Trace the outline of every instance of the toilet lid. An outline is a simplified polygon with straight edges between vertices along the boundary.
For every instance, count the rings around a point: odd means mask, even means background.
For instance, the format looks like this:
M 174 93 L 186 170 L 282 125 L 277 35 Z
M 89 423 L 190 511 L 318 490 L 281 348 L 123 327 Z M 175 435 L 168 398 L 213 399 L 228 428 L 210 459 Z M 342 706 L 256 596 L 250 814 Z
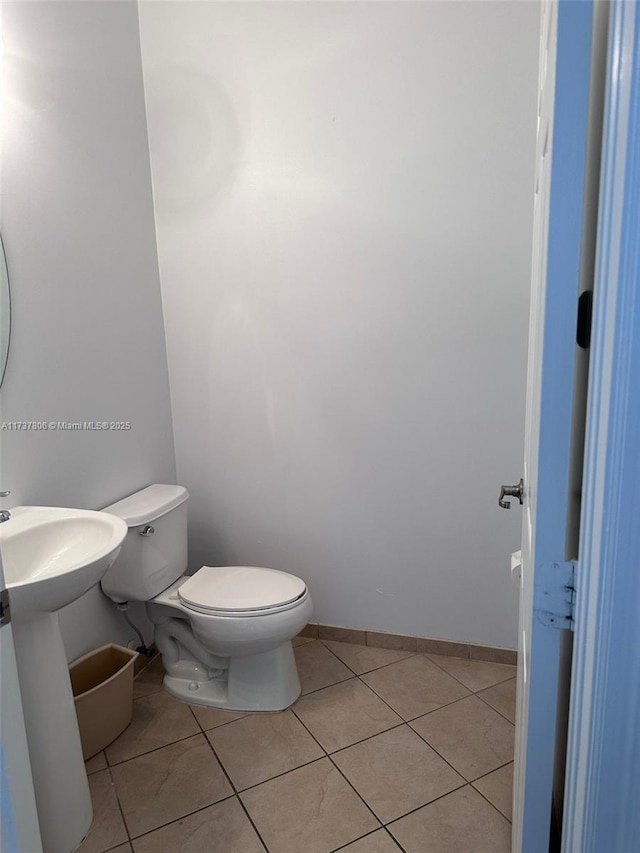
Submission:
M 222 567 L 213 567 L 203 566 L 178 589 L 179 596 L 186 606 L 191 606 L 201 610 L 209 609 L 218 611 L 239 612 L 253 610 L 269 609 L 290 603 L 301 597 L 307 589 L 305 583 L 299 578 L 284 572 L 267 568 L 242 566 Z

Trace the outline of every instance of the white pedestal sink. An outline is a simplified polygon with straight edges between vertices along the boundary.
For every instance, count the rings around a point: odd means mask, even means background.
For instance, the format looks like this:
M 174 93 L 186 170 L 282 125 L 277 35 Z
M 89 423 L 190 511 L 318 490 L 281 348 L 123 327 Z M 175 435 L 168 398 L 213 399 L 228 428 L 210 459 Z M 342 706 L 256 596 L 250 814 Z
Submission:
M 98 582 L 117 556 L 128 528 L 123 520 L 105 513 L 83 510 L 48 507 L 19 507 L 11 511 L 11 518 L 0 525 L 0 546 L 7 584 L 31 768 L 44 853 L 69 853 L 80 844 L 91 824 L 92 809 L 64 648 L 56 611 L 78 598 Z

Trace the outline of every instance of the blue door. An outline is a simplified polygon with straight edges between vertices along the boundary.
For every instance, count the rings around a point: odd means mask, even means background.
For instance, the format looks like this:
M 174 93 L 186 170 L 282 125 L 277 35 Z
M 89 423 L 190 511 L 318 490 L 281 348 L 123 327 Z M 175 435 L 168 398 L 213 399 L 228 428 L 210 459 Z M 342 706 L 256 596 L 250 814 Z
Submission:
M 571 628 L 569 594 L 573 564 L 567 558 L 567 520 L 572 498 L 570 487 L 576 343 L 576 321 L 585 220 L 585 173 L 587 156 L 593 11 L 593 2 L 560 1 L 542 3 L 531 304 L 527 388 L 523 504 L 522 558 L 513 825 L 513 850 L 528 853 L 547 853 L 549 848 L 555 758 L 563 746 L 557 739 L 559 685 L 570 677 L 562 662 L 563 633 Z
M 580 545 L 565 803 L 562 849 L 568 853 L 623 853 L 640 850 L 640 326 L 640 10 L 635 2 L 612 0 L 611 13 L 594 299 Z

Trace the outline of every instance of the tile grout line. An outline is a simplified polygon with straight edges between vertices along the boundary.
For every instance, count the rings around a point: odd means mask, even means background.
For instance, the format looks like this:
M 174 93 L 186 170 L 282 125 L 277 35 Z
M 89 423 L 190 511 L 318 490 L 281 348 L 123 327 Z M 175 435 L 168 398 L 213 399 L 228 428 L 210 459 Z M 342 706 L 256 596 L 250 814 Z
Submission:
M 462 660 L 509 665 L 516 665 L 503 659 L 498 660 L 493 657 L 480 657 L 476 658 L 471 656 L 472 651 L 487 649 L 494 653 L 509 653 L 512 660 L 517 654 L 517 649 L 500 646 L 490 646 L 469 642 L 411 635 L 398 635 L 376 630 L 346 628 L 347 632 L 352 630 L 365 633 L 365 637 L 370 634 L 395 637 L 403 640 L 416 641 L 416 646 L 421 642 L 441 644 L 458 648 L 465 647 L 466 655 L 462 657 L 459 655 L 443 652 L 430 651 L 425 649 L 406 650 L 417 654 L 433 654 L 451 657 L 457 657 Z M 403 649 L 396 649 L 386 645 L 368 644 L 366 637 L 364 642 L 357 642 L 335 638 L 320 637 L 319 628 L 342 628 L 342 626 L 333 626 L 320 623 L 307 623 L 319 629 L 314 637 L 300 634 L 296 636 L 305 640 L 316 640 L 332 642 L 340 642 L 350 645 L 359 645 L 374 649 L 382 649 L 396 651 L 406 651 Z
M 466 785 L 473 786 L 473 783 L 479 779 L 483 778 L 496 770 L 500 769 L 505 766 L 513 762 L 513 758 L 509 761 L 498 767 L 494 768 L 481 776 L 473 780 L 469 780 L 446 759 L 436 748 L 436 747 L 429 743 L 426 738 L 417 731 L 411 727 L 412 731 L 420 737 L 442 760 L 446 762 L 451 769 L 459 776 L 463 779 Z
M 324 757 L 328 758 L 333 767 L 346 782 L 360 800 L 372 815 L 374 819 L 380 824 L 375 831 L 384 826 L 382 822 L 377 816 L 369 805 L 342 772 L 332 759 L 330 755 L 306 725 L 295 712 L 292 705 L 292 710 L 300 723 L 318 745 L 320 749 L 325 753 Z M 347 843 L 351 843 L 360 839 L 356 838 Z M 366 833 L 365 835 L 358 838 L 364 837 L 372 833 Z M 355 677 L 359 680 L 357 674 Z
M 233 792 L 233 795 L 238 802 L 242 810 L 245 814 L 256 834 L 265 851 L 269 852 L 267 845 L 244 804 L 234 783 L 226 769 L 221 759 L 218 755 L 211 741 L 207 736 L 196 718 L 196 721 L 201 728 L 201 732 L 212 753 L 222 770 Z
M 413 732 L 418 735 L 425 744 L 431 749 L 459 776 L 464 780 L 467 785 L 472 783 L 464 777 L 463 774 L 454 767 L 449 760 L 448 760 L 440 753 L 436 747 L 429 743 L 426 738 L 417 731 L 412 727 L 410 726 Z
M 508 822 L 511 827 L 513 821 L 508 818 L 499 810 L 495 804 L 490 801 L 482 792 L 475 788 L 475 787 L 471 782 L 470 785 L 476 793 L 480 795 L 502 818 Z
M 116 850 L 120 847 L 124 845 L 128 845 L 132 850 L 130 838 L 126 841 L 124 841 L 119 844 L 114 845 L 95 852 L 98 853 L 110 853 L 110 851 Z M 81 847 L 79 852 L 81 853 Z
M 246 787 L 237 790 L 235 785 L 232 781 L 222 761 L 217 754 L 207 735 L 208 733 L 233 724 L 251 715 L 250 711 L 243 717 L 221 724 L 210 729 L 203 729 L 200 723 L 196 720 L 200 728 L 200 731 L 186 737 L 136 755 L 103 769 L 109 769 L 118 767 L 143 756 L 159 751 L 175 744 L 200 735 L 204 735 L 206 742 L 213 751 L 234 791 L 238 796 L 265 783 L 281 777 L 295 770 L 305 767 L 333 754 L 343 751 L 373 738 L 379 735 L 400 727 L 408 725 L 409 724 L 394 712 L 399 718 L 399 722 L 381 731 L 339 748 L 330 753 L 327 751 L 308 728 L 301 718 L 296 714 L 294 706 L 290 706 L 290 708 L 284 710 L 291 710 L 297 720 L 313 739 L 323 753 L 322 756 L 304 762 L 289 770 L 283 771 Z M 346 682 L 336 682 L 335 684 L 327 685 L 327 687 L 335 686 Z M 196 809 L 192 814 L 203 809 Z M 269 713 L 284 713 L 282 712 L 266 712 Z M 356 680 L 357 676 L 355 678 L 346 680 Z M 306 698 L 301 695 L 301 698 Z M 207 808 L 207 806 L 201 808 Z
M 357 679 L 366 687 L 395 714 L 399 717 L 400 722 L 380 732 L 374 734 L 334 751 L 334 753 L 330 753 L 323 747 L 301 719 L 295 711 L 293 705 L 291 709 L 295 717 L 322 751 L 323 755 L 318 758 L 276 775 L 243 789 L 243 792 L 250 790 L 272 780 L 283 776 L 321 760 L 325 757 L 329 758 L 332 765 L 355 793 L 375 819 L 393 839 L 393 842 L 399 846 L 399 842 L 391 835 L 386 826 L 377 816 L 351 783 L 344 775 L 340 769 L 332 759 L 332 755 L 350 748 L 364 742 L 393 729 L 406 725 L 426 743 L 463 781 L 461 785 L 429 802 L 424 804 L 391 821 L 388 823 L 393 823 L 422 808 L 454 791 L 467 786 L 473 787 L 476 792 L 484 799 L 504 818 L 508 820 L 497 807 L 492 804 L 481 792 L 476 789 L 473 783 L 502 768 L 513 762 L 507 762 L 500 767 L 492 769 L 482 776 L 475 780 L 471 781 L 466 780 L 432 745 L 409 725 L 412 722 L 434 712 L 430 711 L 417 717 L 407 720 L 403 719 L 392 706 L 361 678 L 361 675 L 365 675 L 385 668 L 413 656 L 420 655 L 425 657 L 447 675 L 452 678 L 468 691 L 468 695 L 478 695 L 481 691 L 486 690 L 510 680 L 515 676 L 510 676 L 502 681 L 496 683 L 482 688 L 478 691 L 471 691 L 465 684 L 428 657 L 429 653 L 413 652 L 407 651 L 406 656 L 398 661 L 394 661 L 371 670 L 368 670 L 360 675 L 356 672 L 326 645 L 324 641 L 316 638 L 319 643 L 341 664 L 353 674 L 353 678 Z M 207 732 L 226 726 L 238 721 L 244 717 L 222 723 L 218 726 L 213 726 L 212 729 L 205 729 L 198 720 L 192 708 L 187 704 L 198 727 L 200 734 L 204 735 L 205 739 L 221 768 L 231 787 L 233 793 L 228 796 L 195 811 L 155 828 L 147 833 L 141 835 L 146 835 L 178 821 L 188 816 L 196 813 L 233 797 L 237 799 L 264 848 L 268 851 L 268 848 L 254 823 L 245 806 L 236 787 L 229 776 L 222 762 L 218 756 L 213 745 L 207 736 Z M 123 821 L 128 841 L 123 843 L 132 843 L 132 839 L 126 822 L 120 801 L 115 790 L 115 786 L 111 772 L 111 768 L 124 764 L 139 757 L 166 747 L 174 743 L 178 743 L 195 735 L 188 735 L 187 737 L 178 739 L 170 744 L 166 744 L 128 758 L 114 764 L 110 764 L 107 758 L 105 749 L 105 759 L 109 773 L 112 785 Z M 324 689 L 352 680 L 351 676 L 341 681 L 333 682 L 332 684 L 326 685 L 301 696 L 303 698 Z M 484 704 L 491 708 L 508 722 L 513 723 L 499 711 L 491 706 L 489 702 L 480 697 Z M 160 686 L 157 691 L 153 691 L 136 698 L 141 699 L 162 691 L 164 687 Z M 441 706 L 433 711 L 443 708 L 460 701 L 466 696 Z M 360 839 L 354 839 L 354 841 L 350 841 L 335 850 L 339 850 Z M 363 838 L 375 832 L 379 831 L 379 827 L 364 835 L 358 838 Z M 309 638 L 309 642 L 313 642 L 314 638 Z M 300 645 L 307 645 L 307 642 Z M 353 644 L 357 646 L 362 644 Z
M 353 675 L 348 677 L 341 681 L 333 682 L 324 686 L 300 695 L 296 701 L 303 699 L 316 693 L 322 690 L 328 689 L 329 687 L 333 687 L 339 684 L 343 684 L 348 681 L 356 679 L 362 683 L 365 687 L 372 691 L 377 698 L 381 701 L 399 718 L 401 722 L 397 723 L 396 725 L 392 726 L 385 730 L 386 731 L 396 728 L 404 724 L 408 724 L 413 721 L 434 712 L 433 711 L 429 711 L 424 714 L 421 714 L 414 718 L 405 719 L 381 696 L 376 692 L 374 688 L 367 684 L 359 675 L 354 672 L 329 649 L 327 649 L 335 658 L 352 672 L 353 672 Z M 133 760 L 142 756 L 143 755 L 147 755 L 153 752 L 157 751 L 173 744 L 177 743 L 195 736 L 196 734 L 201 733 L 205 735 L 209 731 L 226 726 L 238 721 L 238 720 L 251 715 L 251 712 L 245 712 L 244 717 L 240 717 L 236 719 L 225 722 L 207 729 L 203 728 L 203 727 L 198 720 L 190 704 L 185 702 L 191 713 L 200 731 L 190 735 L 175 740 L 157 747 L 153 747 L 153 748 L 121 760 L 114 763 L 110 763 L 105 748 L 105 759 L 108 768 L 115 767 Z M 354 744 L 349 744 L 344 747 L 341 747 L 337 750 L 333 750 L 336 752 L 349 748 L 349 747 L 357 744 L 376 736 L 377 735 L 372 735 L 367 737 L 353 743 Z M 366 676 L 370 672 L 374 672 L 387 667 L 388 666 L 392 666 L 396 663 L 398 663 L 401 661 L 396 661 L 389 664 L 384 665 L 375 669 L 361 674 Z M 448 703 L 444 704 L 433 710 L 438 710 L 462 700 L 458 699 Z M 302 722 L 295 711 L 295 704 L 289 708 L 296 714 L 296 718 L 301 722 Z M 408 653 L 408 656 L 414 656 L 421 653 Z M 160 692 L 164 689 L 161 687 L 159 691 L 155 692 Z M 475 695 L 471 691 L 468 695 Z M 141 698 L 146 698 L 146 696 L 142 696 Z M 319 639 L 318 642 L 323 643 Z M 465 685 L 461 685 L 467 689 Z M 325 749 L 319 744 L 323 750 Z M 489 703 L 485 702 L 490 707 Z M 201 706 L 206 708 L 208 706 Z M 496 711 L 497 714 L 501 712 Z M 467 697 L 460 697 L 463 698 L 469 698 Z M 311 643 L 314 640 L 310 640 Z M 146 695 L 152 695 L 151 693 Z M 313 762 L 307 762 L 308 764 Z M 289 770 L 284 772 L 290 772 Z M 277 775 L 283 775 L 282 773 Z M 276 778 L 275 776 L 270 778 Z M 484 689 L 489 689 L 487 688 L 481 688 Z M 376 734 L 380 734 L 380 732 Z M 327 755 L 330 753 L 326 753 Z
M 429 748 L 433 750 L 435 754 L 439 756 L 458 776 L 464 780 L 465 784 L 472 785 L 460 771 L 455 768 L 451 762 L 447 759 L 419 732 L 410 725 L 410 723 L 427 716 L 435 712 L 464 700 L 468 698 L 468 696 L 466 696 L 438 708 L 410 720 L 404 722 Z M 472 696 L 476 694 L 468 694 Z M 493 769 L 499 769 L 498 767 Z M 487 772 L 493 772 L 492 770 Z M 457 788 L 453 790 L 459 790 Z
M 408 724 L 422 717 L 440 710 L 465 699 L 474 694 L 469 692 L 467 696 L 464 696 L 441 705 L 434 709 L 426 712 L 417 716 L 406 719 L 383 698 L 373 687 L 363 680 L 358 677 L 361 682 L 367 687 L 399 717 L 406 723 Z
M 139 700 L 163 691 L 165 690 L 162 684 L 156 689 L 150 690 L 146 692 L 139 695 L 133 695 L 133 701 L 134 703 Z
M 107 758 L 107 765 L 108 769 L 112 769 L 144 756 L 181 742 L 204 733 L 202 731 L 198 731 L 184 737 L 179 738 L 175 740 L 157 747 L 152 748 L 143 752 L 134 755 L 110 765 Z
M 127 837 L 127 841 L 132 849 L 132 839 L 120 799 L 118 793 L 116 785 L 111 772 L 111 768 L 107 765 L 107 769 L 118 808 Z M 106 752 L 105 757 L 106 759 Z
M 296 715 L 296 717 L 318 744 L 325 752 L 326 757 L 329 759 L 334 767 L 339 773 L 373 815 L 376 820 L 382 825 L 371 832 L 351 841 L 350 841 L 338 848 L 336 848 L 330 853 L 336 853 L 350 844 L 369 836 L 381 828 L 387 831 L 387 832 L 395 843 L 404 851 L 404 849 L 393 835 L 388 828 L 390 825 L 399 821 L 406 817 L 447 796 L 466 787 L 472 788 L 477 793 L 496 811 L 506 820 L 511 823 L 505 815 L 479 791 L 475 787 L 474 782 L 479 780 L 501 768 L 507 766 L 513 762 L 513 760 L 505 763 L 499 767 L 495 768 L 472 781 L 468 780 L 443 756 L 423 737 L 411 727 L 409 725 L 408 721 L 404 721 L 397 725 L 376 734 L 363 739 L 347 746 L 341 748 L 331 753 L 327 753 L 322 746 L 316 739 L 311 731 L 306 726 L 302 720 Z M 403 725 L 408 726 L 413 732 L 419 736 L 421 740 L 451 768 L 461 780 L 461 784 L 439 796 L 423 804 L 392 820 L 385 824 L 376 814 L 341 770 L 335 763 L 332 757 L 333 755 L 346 750 L 358 744 L 359 744 L 392 730 L 392 729 L 399 728 Z M 281 775 L 286 775 L 292 771 L 287 771 Z M 308 762 L 306 766 L 309 764 L 315 762 Z M 316 759 L 317 762 L 322 759 Z M 454 700 L 458 702 L 462 700 Z M 448 706 L 440 706 L 444 708 Z M 454 702 L 448 704 L 454 704 Z M 439 708 L 434 710 L 440 710 Z M 427 716 L 426 714 L 421 716 Z
M 237 722 L 250 714 L 249 712 L 242 717 L 240 717 L 234 720 L 230 720 L 217 726 L 212 727 L 212 729 L 204 729 L 198 719 L 189 703 L 185 702 L 191 713 L 200 731 L 194 735 L 190 735 L 185 738 L 180 738 L 170 744 L 167 744 L 137 755 L 117 763 L 119 764 L 123 764 L 135 759 L 143 755 L 148 755 L 150 752 L 154 752 L 167 746 L 177 743 L 195 736 L 199 734 L 203 735 L 206 742 L 213 755 L 220 767 L 231 788 L 232 792 L 229 796 L 223 798 L 215 802 L 202 807 L 173 820 L 156 827 L 148 832 L 136 837 L 142 837 L 177 822 L 206 809 L 232 798 L 236 799 L 256 834 L 265 851 L 269 852 L 267 845 L 250 815 L 240 795 L 240 794 L 228 773 L 222 761 L 216 752 L 211 740 L 207 736 L 207 732 L 217 728 L 220 728 L 229 725 L 234 722 Z M 123 820 L 129 843 L 132 844 L 132 839 L 129 832 L 119 800 L 116 792 L 116 798 Z M 293 770 L 289 770 L 274 777 L 271 777 L 245 789 L 242 791 L 248 790 L 273 779 L 288 774 Z M 320 760 L 325 757 L 328 757 L 322 746 L 318 744 L 319 748 L 323 751 L 324 755 L 319 758 L 299 766 L 302 767 Z M 116 765 L 109 765 L 108 761 L 106 758 L 106 750 L 105 752 L 105 760 L 107 760 L 107 769 L 110 771 L 111 766 L 118 766 Z M 153 691 L 154 694 L 163 690 L 162 685 L 157 691 Z M 149 693 L 137 698 L 144 698 L 153 693 Z M 115 786 L 112 779 L 112 784 L 115 792 Z M 296 719 L 300 719 L 297 716 L 296 714 Z M 344 680 L 350 680 L 349 678 Z M 297 769 L 299 768 L 292 768 Z
M 390 832 L 389 827 L 396 823 L 398 823 L 407 817 L 421 810 L 426 808 L 436 802 L 445 798 L 454 793 L 462 790 L 466 787 L 472 787 L 471 783 L 470 783 L 465 780 L 463 784 L 459 785 L 455 788 L 440 795 L 431 800 L 427 803 L 412 809 L 405 814 L 391 820 L 383 827 L 388 830 L 396 844 L 399 843 L 393 834 Z
M 382 828 L 378 827 L 353 840 L 340 845 L 339 847 L 333 848 L 328 853 L 338 853 L 343 850 L 350 845 L 357 842 L 369 837 L 380 830 Z
M 133 850 L 132 843 L 130 839 L 127 840 L 116 845 L 112 847 L 107 848 L 103 851 L 99 851 L 99 853 L 110 853 L 110 851 L 116 850 L 120 847 L 124 845 L 128 845 L 131 850 Z
M 392 834 L 386 825 L 383 828 L 388 837 L 392 840 L 392 843 L 396 844 L 402 853 L 408 853 L 405 848 Z
M 369 740 L 379 735 L 391 730 L 395 728 L 399 728 L 403 725 L 407 726 L 425 742 L 428 747 L 434 751 L 453 771 L 462 781 L 462 784 L 459 785 L 451 790 L 440 796 L 435 798 L 427 803 L 425 803 L 415 809 L 412 810 L 406 814 L 399 817 L 387 823 L 392 823 L 397 820 L 399 820 L 411 813 L 418 810 L 443 797 L 449 794 L 466 786 L 470 786 L 471 784 L 465 777 L 442 756 L 427 742 L 425 738 L 423 738 L 409 726 L 407 721 L 402 720 L 402 722 L 396 726 L 394 726 L 389 729 L 384 730 L 361 740 L 355 743 L 361 743 L 367 740 Z M 326 752 L 322 746 L 317 740 L 311 731 L 307 727 L 302 720 L 301 721 L 296 713 L 296 718 L 298 718 L 303 726 L 316 741 L 320 747 L 320 748 L 324 750 L 327 757 L 328 757 L 332 764 L 353 790 L 360 799 L 373 815 L 376 820 L 381 824 L 382 828 L 386 829 L 388 824 L 386 824 L 381 820 L 378 817 L 373 810 L 355 788 L 348 778 L 344 774 L 341 770 L 335 763 L 332 758 L 332 755 L 336 753 L 347 749 L 357 744 L 351 744 L 340 749 L 331 754 Z M 394 842 L 398 843 L 393 835 L 389 832 Z M 392 706 L 388 706 L 393 712 Z M 387 704 L 383 699 L 380 700 Z M 367 686 L 364 682 L 360 682 Z M 358 676 L 355 677 L 360 680 Z M 367 835 L 372 834 L 368 833 Z
M 441 665 L 431 659 L 430 654 L 432 653 L 423 653 L 423 655 L 443 672 L 448 675 L 459 683 L 472 693 L 475 695 L 482 690 L 489 689 L 510 680 L 517 676 L 514 674 L 509 676 L 492 684 L 486 686 L 476 691 L 470 688 L 456 676 L 452 674 Z M 493 663 L 495 662 L 479 661 L 467 660 L 467 663 Z M 512 666 L 507 664 L 499 664 L 497 665 Z
M 354 792 L 359 799 L 379 824 L 372 832 L 377 830 L 384 826 L 382 822 L 346 776 L 342 772 L 332 759 L 330 755 L 315 737 L 302 720 L 296 715 L 296 717 L 308 733 L 316 742 L 321 750 L 325 753 L 324 757 L 328 759 L 333 767 Z M 371 834 L 370 832 L 363 835 L 346 843 L 353 843 L 361 838 Z M 316 759 L 319 761 L 323 759 Z
M 483 792 L 476 788 L 476 782 L 480 781 L 490 775 L 514 763 L 514 761 L 512 760 L 489 772 L 469 783 L 474 789 L 478 793 L 512 825 L 512 820 L 502 813 L 500 809 L 492 802 L 488 798 Z
M 218 728 L 222 728 L 240 720 L 245 718 L 253 713 L 264 713 L 262 712 L 235 712 L 243 715 L 227 721 L 213 726 L 205 730 L 196 718 L 196 721 L 200 727 L 203 734 L 206 734 L 206 732 L 212 731 Z M 195 714 L 192 707 L 189 706 L 193 713 Z M 199 707 L 205 708 L 208 706 L 196 706 Z M 234 713 L 233 711 L 228 713 Z M 270 711 L 265 713 L 271 713 Z
M 237 790 L 237 795 L 240 796 L 262 785 L 280 778 L 294 771 L 311 765 L 329 756 L 325 753 L 317 758 L 305 762 L 290 769 L 274 775 L 241 789 Z
M 200 735 L 204 736 L 205 743 L 213 750 L 213 747 L 199 723 L 188 703 L 184 703 L 189 708 L 200 731 L 185 738 L 180 738 L 172 742 L 132 757 L 114 765 L 107 764 L 112 786 L 127 835 L 127 840 L 133 850 L 133 841 L 143 837 L 192 815 L 218 804 L 235 796 L 240 802 L 241 808 L 243 806 L 227 773 L 214 751 L 214 756 L 218 762 L 230 785 L 233 793 L 214 802 L 167 822 L 136 836 L 131 835 L 117 791 L 117 788 L 111 772 L 112 767 L 117 767 L 135 759 L 175 744 Z M 265 849 L 267 848 L 258 832 L 258 836 Z M 108 853 L 107 849 L 101 853 Z M 106 758 L 106 749 L 105 751 L 105 760 Z
M 403 853 L 407 853 L 406 849 L 395 839 L 387 829 L 387 827 L 383 825 L 360 837 L 346 843 L 337 848 L 333 848 L 329 853 L 340 853 L 340 851 L 344 851 L 350 845 L 367 838 L 378 832 L 384 832 L 398 848 Z
M 333 682 L 325 685 L 321 687 L 310 690 L 306 693 L 302 692 L 296 701 L 299 699 L 305 698 L 314 694 L 322 690 L 341 684 L 359 677 L 352 673 L 352 675 L 340 681 Z
M 320 643 L 341 663 L 353 672 L 356 677 L 361 679 L 363 675 L 366 675 L 394 665 L 403 661 L 411 657 L 419 656 L 424 657 L 440 669 L 445 674 L 454 680 L 467 690 L 470 694 L 477 695 L 482 691 L 490 689 L 511 680 L 516 677 L 516 673 L 504 678 L 477 690 L 472 689 L 458 678 L 443 667 L 442 665 L 431 659 L 431 655 L 443 657 L 450 657 L 452 656 L 438 655 L 434 653 L 424 652 L 415 652 L 407 651 L 406 656 L 397 660 L 366 671 L 361 673 L 357 673 L 331 649 L 326 644 L 326 642 L 335 642 L 318 639 L 316 641 Z M 454 658 L 457 660 L 462 660 L 472 664 L 483 664 L 487 663 L 492 664 L 497 662 L 468 659 L 466 658 Z M 518 668 L 514 665 L 497 663 L 501 666 L 513 666 L 514 670 Z M 317 688 L 316 691 L 308 691 L 311 693 L 324 688 Z M 364 648 L 378 648 L 374 647 L 364 646 Z M 351 645 L 362 645 L 360 644 L 348 644 Z M 403 650 L 391 650 L 394 651 L 405 651 Z M 444 705 L 440 707 L 445 707 Z
M 137 841 L 154 833 L 179 822 L 219 804 L 237 798 L 235 794 L 233 793 L 226 796 L 221 799 L 207 805 L 198 808 L 192 811 L 157 826 L 129 839 L 129 843 L 133 845 L 134 841 Z M 108 851 L 101 851 L 101 853 L 108 853 Z
M 373 692 L 376 697 L 382 702 L 397 716 L 398 716 L 401 722 L 388 728 L 374 734 L 361 739 L 351 744 L 348 744 L 338 749 L 334 750 L 330 753 L 325 750 L 327 756 L 343 751 L 351 747 L 364 742 L 393 729 L 401 727 L 402 725 L 406 725 L 416 734 L 440 757 L 460 776 L 464 779 L 461 773 L 454 767 L 423 737 L 409 724 L 428 715 L 457 703 L 475 694 L 469 692 L 468 695 L 452 701 L 430 711 L 407 720 L 402 717 L 386 700 L 375 691 L 375 689 L 362 680 L 359 675 L 358 677 L 356 674 L 355 678 L 360 681 L 363 685 Z M 343 682 L 337 682 L 335 683 L 303 695 L 298 698 L 305 698 L 315 692 L 319 692 L 319 690 L 327 689 L 330 687 L 336 686 L 338 684 L 342 684 L 351 679 L 347 679 Z M 294 713 L 299 721 L 303 724 L 306 729 L 307 727 L 302 720 L 298 715 L 295 710 L 295 704 L 290 708 Z M 324 748 L 320 743 L 319 745 L 324 751 Z M 310 732 L 314 738 L 313 734 Z M 465 689 L 469 689 L 465 687 Z
M 247 812 L 236 788 L 225 768 L 215 751 L 204 730 L 192 736 L 204 735 L 206 743 L 213 754 L 230 786 L 232 790 L 230 794 L 220 799 L 182 815 L 172 820 L 162 824 L 139 835 L 133 837 L 129 836 L 129 842 L 132 843 L 133 841 L 151 834 L 162 829 L 221 803 L 225 802 L 232 799 L 236 799 L 249 820 L 264 848 L 268 853 L 268 849 L 249 814 Z M 181 739 L 173 743 L 177 743 L 186 739 Z M 168 746 L 173 744 L 166 744 Z
M 404 726 L 409 726 L 403 719 L 401 722 L 381 731 L 363 738 L 350 744 L 346 745 L 327 753 L 327 756 L 337 755 L 353 747 L 364 743 L 374 738 Z
M 508 717 L 501 711 L 494 706 L 479 694 L 485 690 L 491 689 L 491 687 L 485 688 L 481 691 L 475 694 L 478 698 L 499 714 L 506 720 L 515 726 L 515 722 Z M 499 683 L 505 683 L 504 681 Z M 497 686 L 496 684 L 492 686 Z
M 399 718 L 400 722 L 389 727 L 389 728 L 363 738 L 351 744 L 349 744 L 332 751 L 335 753 L 342 751 L 372 738 L 378 735 L 407 723 L 395 709 L 393 709 L 390 705 L 362 680 L 359 676 L 356 675 L 353 677 L 370 690 L 381 701 Z M 295 703 L 290 708 L 303 726 L 311 735 L 328 757 L 330 754 L 315 737 L 295 710 Z M 337 682 L 320 689 L 327 689 L 354 679 L 347 679 L 343 682 Z M 311 693 L 306 694 L 302 694 L 297 701 L 311 695 Z M 311 691 L 315 693 L 320 691 Z
M 392 706 L 369 685 L 363 680 L 361 676 L 354 672 L 354 677 L 362 684 L 367 688 L 372 691 L 377 698 L 381 701 L 397 716 L 398 716 L 403 723 L 407 722 Z M 327 685 L 323 688 L 319 688 L 306 694 L 301 694 L 300 698 L 304 698 L 310 695 L 315 692 L 319 692 L 319 690 L 326 689 L 334 686 L 337 684 L 344 683 L 350 679 L 345 679 L 344 682 L 336 682 L 333 684 Z M 371 672 L 378 671 L 388 666 L 392 666 L 397 663 L 399 663 L 402 661 L 395 661 L 391 663 L 370 671 Z M 325 646 L 330 653 L 335 655 L 334 656 L 338 660 L 340 660 L 332 651 Z M 345 666 L 350 669 L 351 669 L 348 665 L 341 661 L 340 662 Z M 414 656 L 418 653 L 409 653 L 409 656 Z M 368 738 L 364 738 L 363 740 L 370 739 Z M 370 673 L 364 673 L 362 675 L 368 674 Z M 400 659 L 405 660 L 406 658 Z M 374 737 L 375 735 L 369 736 Z M 318 642 L 323 642 L 319 640 Z M 350 745 L 355 745 L 354 743 Z M 347 748 L 346 746 L 342 748 Z M 337 752 L 338 750 L 334 750 Z
M 508 818 L 499 810 L 495 804 L 490 801 L 482 792 L 477 789 L 472 785 L 474 791 L 482 797 L 488 805 L 492 807 L 502 818 L 508 822 L 511 827 L 513 821 Z
M 445 708 L 450 707 L 454 704 L 456 704 L 468 699 L 472 696 L 477 696 L 477 694 L 470 693 L 466 696 L 460 697 L 460 698 L 420 715 L 407 720 L 407 723 L 411 723 L 437 712 Z M 494 708 L 487 702 L 482 701 L 488 707 L 500 716 L 512 726 L 516 727 L 510 720 Z
M 357 673 L 346 663 L 331 649 L 326 644 L 326 642 L 335 642 L 333 641 L 325 641 L 317 639 L 317 642 L 321 643 L 327 651 L 329 651 L 340 663 L 348 668 L 355 676 L 359 678 L 363 675 L 378 671 L 385 668 L 396 664 L 411 657 L 418 655 L 422 653 L 416 652 L 406 651 L 406 656 L 397 660 L 382 665 L 362 673 Z M 403 650 L 395 650 L 381 649 L 384 651 L 405 651 Z M 375 647 L 363 646 L 366 648 L 377 648 Z M 359 644 L 349 644 L 352 645 L 361 645 Z
M 475 787 L 474 783 L 469 783 L 476 793 L 477 793 L 499 814 L 503 817 L 503 819 L 507 820 L 511 826 L 513 821 L 508 818 L 499 810 L 495 804 L 490 801 L 484 794 Z M 500 769 L 499 767 L 495 769 Z
M 509 761 L 505 762 L 505 763 L 482 775 L 473 780 L 470 784 L 475 784 L 475 782 L 479 781 L 485 778 L 493 773 L 506 767 L 514 763 L 514 758 Z

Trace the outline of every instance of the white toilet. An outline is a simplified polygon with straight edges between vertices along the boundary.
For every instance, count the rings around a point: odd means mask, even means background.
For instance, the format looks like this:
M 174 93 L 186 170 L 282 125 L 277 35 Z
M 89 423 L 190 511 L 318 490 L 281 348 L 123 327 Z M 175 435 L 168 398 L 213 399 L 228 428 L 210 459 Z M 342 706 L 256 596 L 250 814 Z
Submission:
M 155 484 L 103 509 L 125 520 L 129 528 L 119 556 L 100 582 L 104 593 L 116 602 L 145 601 L 148 616 L 155 625 L 155 641 L 165 667 L 164 687 L 173 695 L 189 703 L 232 710 L 271 711 L 284 709 L 294 702 L 301 692 L 291 641 L 312 616 L 312 600 L 304 582 L 293 575 L 266 568 L 240 566 L 202 567 L 192 576 L 187 575 L 187 490 L 180 486 Z

